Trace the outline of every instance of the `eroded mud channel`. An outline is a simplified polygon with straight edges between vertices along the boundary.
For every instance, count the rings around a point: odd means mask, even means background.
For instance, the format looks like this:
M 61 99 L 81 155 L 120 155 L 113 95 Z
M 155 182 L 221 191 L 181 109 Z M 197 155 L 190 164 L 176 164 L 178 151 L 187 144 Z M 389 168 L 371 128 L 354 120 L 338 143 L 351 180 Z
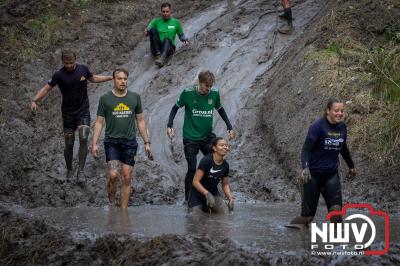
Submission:
M 221 261 L 225 264 L 246 263 L 261 264 L 267 261 L 273 264 L 291 264 L 309 261 L 310 229 L 289 229 L 284 226 L 295 216 L 299 214 L 299 193 L 285 176 L 268 144 L 264 141 L 256 113 L 263 109 L 252 109 L 252 104 L 264 93 L 251 87 L 259 78 L 268 74 L 325 6 L 325 1 L 312 0 L 296 1 L 293 11 L 295 15 L 294 32 L 289 35 L 278 34 L 277 30 L 281 22 L 277 17 L 277 1 L 223 1 L 206 9 L 182 23 L 191 42 L 190 48 L 177 47 L 177 52 L 167 65 L 160 69 L 155 66 L 145 39 L 136 46 L 132 56 L 123 66 L 130 70 L 129 89 L 141 94 L 145 115 L 149 129 L 155 161 L 146 161 L 143 150 L 143 143 L 139 140 L 138 158 L 132 184 L 133 192 L 127 212 L 107 206 L 104 149 L 100 154 L 100 160 L 96 161 L 89 156 L 86 170 L 88 177 L 86 185 L 82 187 L 65 181 L 62 154 L 53 154 L 52 164 L 47 173 L 63 191 L 49 196 L 52 207 L 26 208 L 8 204 L 1 207 L 33 220 L 38 219 L 68 235 L 74 241 L 104 241 L 111 246 L 118 242 L 127 243 L 133 239 L 136 254 L 124 254 L 126 261 L 118 259 L 116 253 L 110 254 L 111 262 L 103 258 L 100 250 L 97 255 L 104 260 L 98 263 L 130 264 L 129 258 L 138 259 L 139 263 L 162 264 L 164 259 L 174 265 L 185 265 L 189 261 L 199 265 Z M 183 187 L 186 165 L 183 153 L 182 135 L 183 111 L 179 111 L 174 121 L 177 135 L 171 143 L 166 136 L 167 115 L 183 88 L 194 83 L 198 73 L 206 68 L 215 73 L 224 106 L 239 137 L 231 142 L 231 154 L 227 157 L 232 169 L 231 185 L 237 200 L 234 214 L 218 215 L 188 215 L 183 202 Z M 393 254 L 386 258 L 389 264 L 398 262 L 400 217 L 393 214 L 391 221 L 391 243 L 396 246 Z M 72 248 L 67 251 L 53 255 L 54 263 L 73 262 L 80 264 L 92 263 L 90 256 L 81 255 L 82 261 L 70 259 L 70 252 L 80 253 Z M 96 116 L 98 98 L 105 92 L 110 90 L 110 84 L 99 84 L 90 96 L 92 118 Z M 215 133 L 220 136 L 225 136 L 225 126 L 219 115 L 214 115 Z M 183 249 L 186 253 L 163 253 L 160 258 L 153 260 L 148 259 L 160 254 L 164 244 L 173 249 Z M 325 207 L 320 205 L 315 221 L 324 222 Z M 121 234 L 130 237 L 129 241 L 123 241 L 107 236 Z M 383 235 L 383 221 L 376 220 L 378 235 Z M 333 258 L 313 258 L 314 262 L 328 263 Z M 285 255 L 292 255 L 291 259 L 281 259 Z M 344 263 L 352 263 L 351 259 L 343 259 Z M 151 241 L 141 246 L 140 241 Z M 260 196 L 260 190 L 269 196 Z M 209 246 L 202 245 L 205 239 Z M 217 257 L 215 250 L 221 251 Z M 78 204 L 78 207 L 65 207 Z M 31 197 L 42 197 L 36 194 Z

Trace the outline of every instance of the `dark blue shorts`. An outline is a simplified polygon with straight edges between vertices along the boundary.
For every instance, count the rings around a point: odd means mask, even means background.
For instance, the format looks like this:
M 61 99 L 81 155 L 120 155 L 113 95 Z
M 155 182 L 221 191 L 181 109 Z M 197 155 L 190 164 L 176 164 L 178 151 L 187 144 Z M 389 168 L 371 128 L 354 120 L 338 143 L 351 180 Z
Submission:
M 138 144 L 136 140 L 130 140 L 122 138 L 104 138 L 104 144 L 106 157 L 106 161 L 117 160 L 127 165 L 134 166 L 135 164 L 135 157 L 137 152 Z
M 340 178 L 338 173 L 311 173 L 311 179 L 303 186 L 304 190 L 302 201 L 302 216 L 315 216 L 319 199 L 321 193 L 329 210 L 332 206 L 337 205 L 342 206 L 342 198 Z
M 201 194 L 196 188 L 192 187 L 191 188 L 188 200 L 188 206 L 191 208 L 201 205 L 205 208 L 207 207 L 207 201 L 204 195 Z M 221 197 L 221 196 L 218 190 L 216 191 L 211 191 L 209 190 L 214 197 Z
M 63 125 L 64 133 L 74 133 L 78 126 L 85 125 L 90 127 L 90 123 L 91 119 L 89 109 L 82 114 L 80 115 L 76 115 L 67 113 L 63 113 L 62 115 L 63 121 Z

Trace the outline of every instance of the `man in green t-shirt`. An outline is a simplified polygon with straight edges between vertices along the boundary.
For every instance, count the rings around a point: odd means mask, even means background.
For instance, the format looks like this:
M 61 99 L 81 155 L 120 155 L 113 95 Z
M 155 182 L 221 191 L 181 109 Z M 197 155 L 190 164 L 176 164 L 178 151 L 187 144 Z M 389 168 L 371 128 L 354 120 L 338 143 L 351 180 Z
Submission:
M 190 45 L 188 40 L 185 36 L 181 24 L 178 19 L 172 17 L 172 11 L 170 3 L 165 2 L 161 6 L 162 17 L 156 18 L 151 21 L 147 27 L 144 32 L 145 36 L 150 36 L 150 46 L 152 54 L 157 58 L 155 64 L 161 67 L 165 64 L 167 58 L 172 55 L 175 51 L 175 39 L 178 34 L 179 39 L 183 42 L 185 46 Z
M 200 149 L 204 156 L 212 152 L 211 143 L 216 136 L 212 133 L 213 115 L 213 110 L 216 109 L 227 126 L 229 140 L 235 138 L 235 133 L 232 129 L 232 126 L 222 105 L 218 89 L 212 86 L 215 80 L 213 73 L 209 71 L 204 71 L 199 73 L 198 78 L 198 84 L 184 89 L 176 103 L 171 110 L 167 126 L 167 135 L 171 140 L 174 135 L 173 120 L 179 108 L 185 106 L 185 112 L 183 130 L 183 135 L 184 153 L 188 164 L 188 168 L 185 180 L 185 199 L 187 202 L 197 164 L 197 155 Z
M 114 205 L 115 201 L 116 187 L 116 179 L 120 176 L 121 186 L 121 199 L 120 208 L 127 208 L 128 203 L 131 190 L 131 179 L 133 170 L 135 163 L 135 158 L 138 145 L 136 138 L 136 125 L 144 141 L 146 154 L 151 161 L 152 159 L 151 149 L 149 138 L 147 133 L 145 121 L 142 114 L 142 108 L 140 96 L 133 92 L 127 90 L 128 71 L 120 67 L 113 72 L 114 89 L 111 91 L 102 95 L 99 101 L 97 113 L 97 118 L 94 129 L 92 144 L 92 153 L 94 158 L 98 158 L 99 150 L 97 144 L 104 122 L 106 125 L 104 142 L 106 158 L 108 167 L 107 176 L 107 188 L 110 204 Z

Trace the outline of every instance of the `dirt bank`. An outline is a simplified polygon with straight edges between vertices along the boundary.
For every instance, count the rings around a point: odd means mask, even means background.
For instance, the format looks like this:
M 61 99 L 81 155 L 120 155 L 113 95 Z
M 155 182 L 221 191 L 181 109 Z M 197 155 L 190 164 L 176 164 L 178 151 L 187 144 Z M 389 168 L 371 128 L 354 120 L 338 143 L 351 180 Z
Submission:
M 156 160 L 148 163 L 140 149 L 133 185 L 133 195 L 130 204 L 177 204 L 183 195 L 183 179 L 186 166 L 180 132 L 171 144 L 166 139 L 165 128 L 166 116 L 182 87 L 191 84 L 200 68 L 207 67 L 215 72 L 226 109 L 238 133 L 238 138 L 231 143 L 232 187 L 238 200 L 285 201 L 293 202 L 294 209 L 299 206 L 300 193 L 292 180 L 299 172 L 299 152 L 309 124 L 319 115 L 326 100 L 334 95 L 350 102 L 347 121 L 349 132 L 359 132 L 360 124 L 368 124 L 369 118 L 383 110 L 377 103 L 365 107 L 364 96 L 374 89 L 377 83 L 363 77 L 371 71 L 364 66 L 365 61 L 356 61 L 348 42 L 343 49 L 338 39 L 350 38 L 370 49 L 388 45 L 384 34 L 387 23 L 400 14 L 396 1 L 378 4 L 373 1 L 334 1 L 308 0 L 294 1 L 295 32 L 287 36 L 274 34 L 278 25 L 275 1 L 236 1 L 227 5 L 226 1 L 174 1 L 175 16 L 182 19 L 192 42 L 191 49 L 180 49 L 165 68 L 156 69 L 148 55 L 148 48 L 141 31 L 151 18 L 158 14 L 159 1 L 35 1 L 0 1 L 0 20 L 3 28 L 0 45 L 0 150 L 0 201 L 30 207 L 48 206 L 65 207 L 80 205 L 101 206 L 107 204 L 105 189 L 104 153 L 97 162 L 89 156 L 86 169 L 88 181 L 85 187 L 65 182 L 59 91 L 55 89 L 42 104 L 36 115 L 28 111 L 30 99 L 60 65 L 60 50 L 72 46 L 78 53 L 78 61 L 89 65 L 93 72 L 109 74 L 114 67 L 124 65 L 131 71 L 131 88 L 141 93 L 146 107 L 145 116 L 149 123 Z M 308 264 L 397 264 L 400 246 L 393 244 L 389 255 L 377 258 L 361 258 L 315 257 L 301 251 L 295 254 L 276 254 L 264 249 L 249 249 L 229 240 L 217 241 L 206 238 L 170 235 L 149 239 L 135 239 L 126 235 L 109 235 L 95 240 L 87 238 L 77 240 L 59 225 L 49 224 L 16 214 L 3 207 L 0 212 L 1 220 L 0 258 L 2 264 L 163 264 L 263 264 L 282 265 L 303 263 Z M 345 202 L 366 202 L 393 213 L 399 211 L 400 171 L 398 162 L 400 151 L 397 145 L 392 146 L 386 160 L 367 155 L 374 140 L 362 144 L 360 135 L 354 134 L 350 146 L 359 174 L 356 179 L 342 181 Z M 91 85 L 89 89 L 91 108 L 95 110 L 98 96 L 110 89 L 110 84 Z M 217 116 L 216 134 L 226 134 L 223 124 Z M 181 128 L 182 110 L 175 119 L 175 128 Z M 380 16 L 379 21 L 369 19 Z
M 215 241 L 208 237 L 165 235 L 151 239 L 134 239 L 125 235 L 112 234 L 94 240 L 84 239 L 73 239 L 67 232 L 58 229 L 53 225 L 49 225 L 37 220 L 33 220 L 6 210 L 1 206 L 0 211 L 0 225 L 2 229 L 0 235 L 0 264 L 5 265 L 19 265 L 24 264 L 41 265 L 45 264 L 66 265 L 158 265 L 162 264 L 169 265 L 299 265 L 299 263 L 309 265 L 332 265 L 349 265 L 384 264 L 389 265 L 399 263 L 400 246 L 393 244 L 389 253 L 383 256 L 367 257 L 325 257 L 311 256 L 308 252 L 288 253 L 283 252 L 273 253 L 266 250 L 251 249 L 247 247 L 242 247 L 228 239 L 221 241 Z
M 78 62 L 88 64 L 93 73 L 103 73 L 110 74 L 112 69 L 128 61 L 138 43 L 144 39 L 143 30 L 151 18 L 159 14 L 159 1 L 119 1 L 114 3 L 106 1 L 54 1 L 48 0 L 37 4 L 33 1 L 3 1 L 1 5 L 1 20 L 6 30 L 2 31 L 0 83 L 1 87 L 0 130 L 1 134 L 0 145 L 5 152 L 0 155 L 0 175 L 2 187 L 0 198 L 5 201 L 10 201 L 32 206 L 50 205 L 55 206 L 72 206 L 80 203 L 100 205 L 106 202 L 104 190 L 105 185 L 103 171 L 90 171 L 96 176 L 90 179 L 87 188 L 65 183 L 65 170 L 62 152 L 63 144 L 60 109 L 61 98 L 58 89 L 53 90 L 42 104 L 37 114 L 33 116 L 28 110 L 30 100 L 60 66 L 60 50 L 66 48 L 72 48 L 78 52 Z M 174 4 L 175 16 L 184 19 L 217 1 L 177 1 Z M 135 188 L 147 194 L 140 198 L 147 202 L 152 202 L 153 193 L 145 191 L 140 186 Z M 178 191 L 163 191 L 161 200 L 171 202 L 171 193 L 175 195 Z M 103 161 L 93 165 L 88 163 L 88 171 L 103 165 Z M 146 176 L 145 166 L 137 172 L 137 177 Z M 93 84 L 89 86 L 89 95 L 99 87 Z

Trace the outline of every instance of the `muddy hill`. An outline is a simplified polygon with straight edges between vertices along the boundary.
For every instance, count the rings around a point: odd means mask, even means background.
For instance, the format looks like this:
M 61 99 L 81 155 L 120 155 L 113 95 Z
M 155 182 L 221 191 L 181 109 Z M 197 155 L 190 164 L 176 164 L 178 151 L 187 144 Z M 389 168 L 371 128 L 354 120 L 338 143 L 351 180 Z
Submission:
M 355 178 L 347 178 L 347 166 L 341 162 L 342 189 L 345 202 L 366 203 L 393 214 L 398 214 L 400 200 L 400 2 L 396 0 L 381 1 L 361 0 L 301 0 L 293 1 L 294 31 L 286 36 L 277 32 L 283 22 L 276 16 L 281 9 L 278 1 L 247 0 L 233 1 L 172 1 L 174 16 L 181 20 L 191 43 L 189 48 L 181 47 L 178 40 L 177 53 L 161 70 L 154 66 L 143 30 L 152 18 L 159 15 L 159 1 L 111 0 L 38 1 L 28 0 L 17 1 L 1 0 L 0 5 L 0 135 L 0 261 L 1 265 L 48 264 L 136 264 L 141 265 L 166 264 L 170 265 L 259 264 L 267 265 L 310 264 L 399 264 L 400 244 L 392 243 L 390 253 L 381 257 L 315 257 L 306 252 L 276 254 L 264 249 L 247 249 L 228 239 L 220 242 L 209 237 L 165 235 L 154 238 L 135 238 L 122 234 L 112 234 L 97 238 L 75 238 L 62 226 L 31 217 L 18 210 L 42 207 L 101 207 L 107 204 L 104 150 L 100 154 L 100 160 L 94 160 L 89 154 L 86 169 L 86 185 L 66 181 L 63 153 L 64 145 L 60 107 L 62 94 L 55 87 L 33 114 L 29 109 L 32 97 L 62 65 L 60 58 L 62 48 L 72 48 L 78 53 L 77 62 L 88 65 L 93 73 L 108 75 L 118 66 L 124 66 L 130 71 L 129 88 L 141 94 L 152 143 L 155 161 L 145 159 L 141 139 L 132 187 L 133 191 L 129 205 L 180 205 L 183 200 L 183 182 L 186 169 L 181 131 L 170 144 L 165 133 L 167 115 L 183 87 L 193 83 L 199 70 L 206 68 L 214 71 L 225 107 L 238 136 L 231 144 L 230 162 L 232 190 L 238 202 L 284 202 L 293 204 L 293 208 L 300 208 L 300 191 L 295 181 L 300 169 L 300 151 L 309 125 L 320 116 L 327 100 L 333 97 L 346 101 L 346 121 L 349 137 L 349 145 L 358 174 Z M 112 83 L 89 84 L 92 122 L 95 118 L 99 96 L 111 89 Z M 216 115 L 216 134 L 224 136 L 226 130 L 222 120 Z M 183 114 L 180 110 L 173 125 L 178 129 L 182 126 Z M 79 144 L 76 139 L 75 155 Z

